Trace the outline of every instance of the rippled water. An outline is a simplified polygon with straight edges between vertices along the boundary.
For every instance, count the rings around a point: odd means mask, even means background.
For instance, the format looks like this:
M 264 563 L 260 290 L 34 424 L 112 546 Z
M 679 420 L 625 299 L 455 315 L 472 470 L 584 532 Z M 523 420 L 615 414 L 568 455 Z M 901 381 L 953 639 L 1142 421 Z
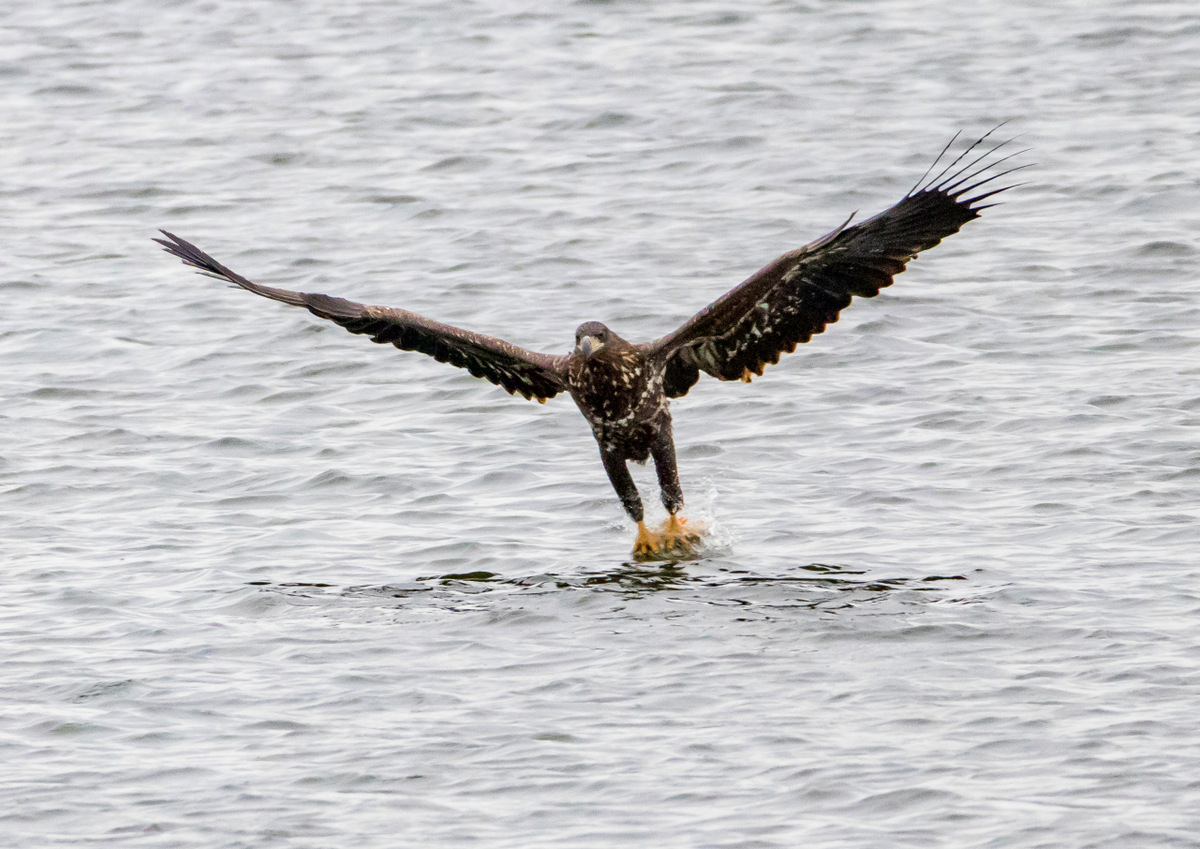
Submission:
M 1136 847 L 1200 846 L 1199 332 L 1200 13 L 1192 3 L 765 3 L 735 11 L 710 3 L 439 4 L 112 1 L 9 5 L 0 12 L 0 235 L 0 527 L 4 556 L 0 825 L 8 846 Z M 899 199 L 954 130 L 982 131 L 1003 120 L 1034 150 L 1027 183 L 750 387 L 706 380 L 674 405 L 682 477 L 691 512 L 713 525 L 718 547 L 706 560 L 666 567 L 627 563 L 632 536 L 583 421 L 568 400 L 530 405 L 432 360 L 371 345 L 306 315 L 192 275 L 149 242 L 159 226 L 191 239 L 254 280 L 407 308 L 548 352 L 565 352 L 578 322 L 600 318 L 631 339 L 656 338 L 782 251 Z M 648 504 L 658 505 L 648 468 L 636 473 Z

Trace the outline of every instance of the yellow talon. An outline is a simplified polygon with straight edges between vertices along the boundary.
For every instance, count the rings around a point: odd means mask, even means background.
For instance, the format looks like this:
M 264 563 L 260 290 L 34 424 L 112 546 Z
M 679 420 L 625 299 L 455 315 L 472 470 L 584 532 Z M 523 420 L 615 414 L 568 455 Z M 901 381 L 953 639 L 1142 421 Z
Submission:
M 658 552 L 659 548 L 659 541 L 658 536 L 647 528 L 643 521 L 637 521 L 638 530 L 633 549 L 634 555 L 652 555 Z
M 699 541 L 701 537 L 702 526 L 684 527 L 688 524 L 688 519 L 670 515 L 661 532 L 661 535 L 668 546 L 689 546 Z
M 671 515 L 659 531 L 650 530 L 642 521 L 637 523 L 638 531 L 633 548 L 633 555 L 640 560 L 669 560 L 694 558 L 700 549 L 704 525 L 697 523 L 688 527 L 688 520 Z

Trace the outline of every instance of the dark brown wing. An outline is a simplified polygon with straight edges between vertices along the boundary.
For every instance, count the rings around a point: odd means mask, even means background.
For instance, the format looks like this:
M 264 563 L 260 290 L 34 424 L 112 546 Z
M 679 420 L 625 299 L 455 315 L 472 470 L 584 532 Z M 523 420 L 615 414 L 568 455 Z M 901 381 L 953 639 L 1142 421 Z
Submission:
M 696 383 L 700 370 L 722 380 L 750 380 L 752 374 L 762 375 L 765 365 L 777 363 L 782 353 L 790 352 L 838 319 L 839 312 L 850 304 L 853 296 L 874 297 L 920 252 L 933 247 L 991 205 L 979 203 L 1013 186 L 972 193 L 989 182 L 1026 166 L 993 170 L 1016 154 L 998 158 L 993 156 L 1006 142 L 990 147 L 970 160 L 970 155 L 984 144 L 990 133 L 979 139 L 936 175 L 928 178 L 951 146 L 947 146 L 911 192 L 892 208 L 855 226 L 845 224 L 811 244 L 781 256 L 691 318 L 682 327 L 651 345 L 664 367 L 664 390 L 669 397 L 681 397 Z
M 543 401 L 565 390 L 566 357 L 532 352 L 498 339 L 449 326 L 401 309 L 371 306 L 328 295 L 302 293 L 255 284 L 224 266 L 188 242 L 166 231 L 162 231 L 166 239 L 155 239 L 165 250 L 203 273 L 229 282 L 262 296 L 292 305 L 304 307 L 317 316 L 333 321 L 353 333 L 368 335 L 376 343 L 391 343 L 404 350 L 413 350 L 461 368 L 500 386 L 510 393 Z

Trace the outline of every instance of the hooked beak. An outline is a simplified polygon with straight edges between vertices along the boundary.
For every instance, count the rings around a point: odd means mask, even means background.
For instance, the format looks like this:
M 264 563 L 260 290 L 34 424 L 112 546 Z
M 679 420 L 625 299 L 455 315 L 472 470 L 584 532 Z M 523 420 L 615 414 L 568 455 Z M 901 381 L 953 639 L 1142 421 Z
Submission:
M 577 345 L 577 351 L 581 353 L 586 358 L 590 358 L 593 354 L 601 349 L 605 344 L 596 337 L 588 335 L 581 338 Z

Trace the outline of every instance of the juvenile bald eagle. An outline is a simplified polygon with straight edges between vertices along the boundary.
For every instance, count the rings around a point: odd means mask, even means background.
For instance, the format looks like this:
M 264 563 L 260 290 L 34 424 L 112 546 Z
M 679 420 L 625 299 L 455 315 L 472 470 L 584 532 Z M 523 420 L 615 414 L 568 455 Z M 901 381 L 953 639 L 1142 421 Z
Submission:
M 988 145 L 989 132 L 938 171 L 938 167 L 958 136 L 946 146 L 910 192 L 893 207 L 855 226 L 848 221 L 814 242 L 780 256 L 667 335 L 649 343 L 630 343 L 600 322 L 590 321 L 577 328 L 573 352 L 557 356 L 528 351 L 499 339 L 456 328 L 398 308 L 369 306 L 329 295 L 300 293 L 256 284 L 229 269 L 188 242 L 168 232 L 157 242 L 189 266 L 262 296 L 304 308 L 372 341 L 426 354 L 488 380 L 511 393 L 541 402 L 567 391 L 588 421 L 599 446 L 603 466 L 628 515 L 638 524 L 633 554 L 646 557 L 670 551 L 693 536 L 678 514 L 684 503 L 677 472 L 668 399 L 684 396 L 704 372 L 722 381 L 747 381 L 837 320 L 854 296 L 873 298 L 920 252 L 932 248 L 991 205 L 981 202 L 1013 186 L 982 188 L 1024 166 L 998 168 L 1017 154 L 996 155 L 1008 142 Z M 662 530 L 654 533 L 644 524 L 642 502 L 626 464 L 653 457 L 668 519 Z

